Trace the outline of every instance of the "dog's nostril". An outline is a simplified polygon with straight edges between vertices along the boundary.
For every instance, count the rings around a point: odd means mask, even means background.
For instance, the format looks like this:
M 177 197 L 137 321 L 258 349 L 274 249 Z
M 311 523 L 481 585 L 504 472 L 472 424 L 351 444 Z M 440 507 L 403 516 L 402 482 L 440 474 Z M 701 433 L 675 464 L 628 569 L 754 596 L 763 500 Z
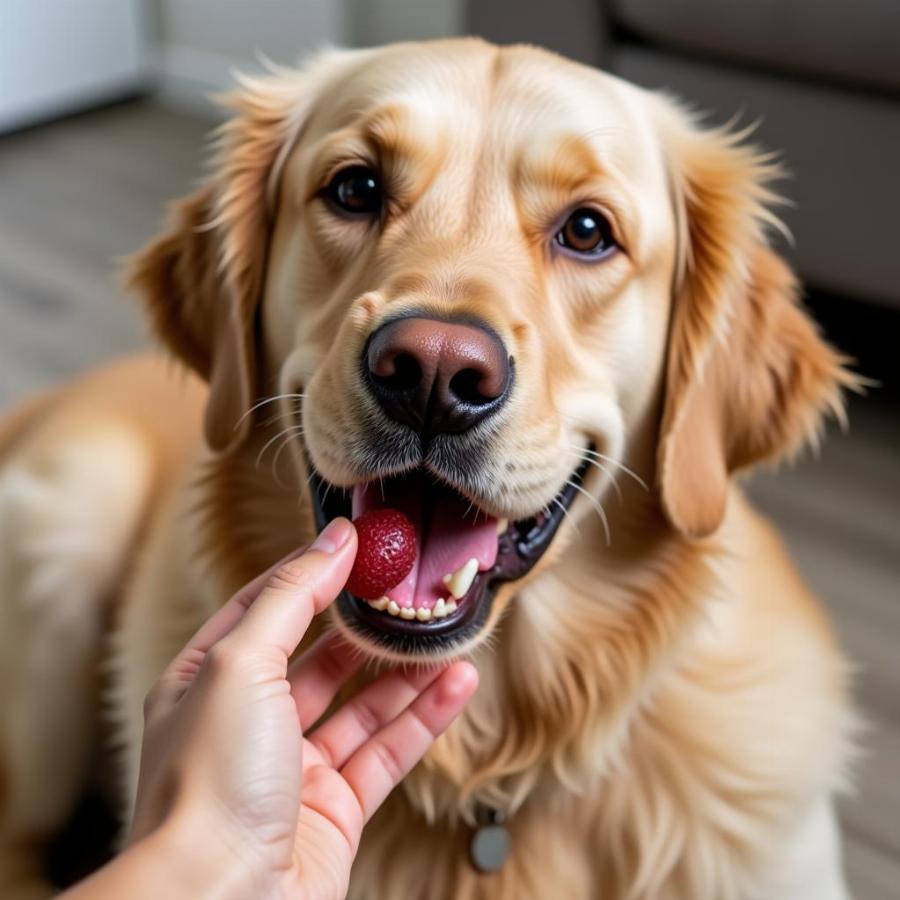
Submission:
M 381 367 L 391 370 L 382 375 L 375 369 L 372 374 L 381 385 L 391 390 L 399 392 L 417 388 L 422 380 L 422 369 L 419 363 L 410 353 L 398 353 L 390 361 L 390 365 Z
M 496 398 L 486 395 L 480 389 L 485 376 L 483 372 L 474 368 L 465 368 L 456 373 L 449 381 L 450 392 L 460 401 L 471 406 L 481 406 L 489 403 Z
M 408 426 L 425 438 L 467 430 L 499 408 L 505 400 L 512 377 L 512 358 L 507 355 L 502 341 L 488 326 L 473 322 L 459 322 L 409 315 L 385 322 L 371 335 L 364 351 L 364 377 L 381 408 L 392 419 Z

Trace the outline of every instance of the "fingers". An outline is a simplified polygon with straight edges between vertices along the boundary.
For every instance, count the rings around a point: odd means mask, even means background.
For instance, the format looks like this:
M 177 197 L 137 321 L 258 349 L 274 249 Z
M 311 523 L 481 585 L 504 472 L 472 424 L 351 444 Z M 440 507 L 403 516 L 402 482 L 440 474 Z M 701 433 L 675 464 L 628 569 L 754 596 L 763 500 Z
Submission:
M 332 630 L 321 637 L 290 666 L 287 676 L 295 703 L 301 728 L 305 731 L 324 713 L 340 688 L 361 665 L 363 661 L 362 654 L 350 647 L 339 632 Z
M 308 549 L 304 546 L 293 551 L 243 587 L 221 607 L 203 624 L 189 641 L 184 649 L 205 653 L 216 643 L 229 634 L 243 617 L 249 607 L 259 594 L 271 576 L 282 566 L 302 555 Z
M 208 652 L 226 638 L 239 644 L 235 656 L 254 645 L 259 649 L 270 649 L 273 645 L 287 658 L 299 643 L 312 618 L 332 601 L 345 582 L 355 555 L 356 541 L 354 527 L 345 519 L 336 519 L 326 527 L 309 549 L 297 549 L 245 586 L 204 623 L 165 671 L 147 698 L 145 710 L 176 702 L 197 674 Z M 245 621 L 255 609 L 251 622 Z
M 446 729 L 476 689 L 478 680 L 477 672 L 470 663 L 461 662 L 452 665 L 435 680 L 417 699 L 389 724 L 369 740 L 352 755 L 340 772 L 358 799 L 365 821 L 369 819 L 392 790 L 422 757 L 437 736 Z
M 201 626 L 188 642 L 184 650 L 205 653 L 216 643 L 229 634 L 241 620 L 250 606 L 258 596 L 269 580 L 281 568 L 304 554 L 308 548 L 304 546 L 294 550 L 240 589 Z
M 338 594 L 348 578 L 356 553 L 356 531 L 347 519 L 339 518 L 331 521 L 304 554 L 283 564 L 271 576 L 227 639 L 241 650 L 279 650 L 287 659 L 300 642 L 314 616 L 326 608 Z
M 445 667 L 432 667 L 427 669 L 405 670 L 401 669 L 386 673 L 364 688 L 336 712 L 312 734 L 307 736 L 333 768 L 340 769 L 362 744 L 394 719 L 445 671 Z

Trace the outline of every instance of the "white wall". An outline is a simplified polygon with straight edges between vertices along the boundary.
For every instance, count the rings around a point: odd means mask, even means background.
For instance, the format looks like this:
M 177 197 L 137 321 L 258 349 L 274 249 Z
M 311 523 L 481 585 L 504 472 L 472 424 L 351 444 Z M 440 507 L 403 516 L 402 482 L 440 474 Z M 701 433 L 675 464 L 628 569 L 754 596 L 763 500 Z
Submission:
M 420 39 L 457 34 L 462 30 L 463 0 L 148 0 L 158 39 L 156 62 L 160 92 L 164 99 L 208 113 L 212 108 L 207 96 L 232 84 L 232 69 L 258 70 L 260 53 L 277 63 L 291 64 L 322 44 L 365 46 L 406 39 Z
M 93 0 L 87 5 L 66 0 L 0 0 L 0 131 L 16 128 L 125 95 L 138 89 L 145 80 L 145 25 L 141 0 Z

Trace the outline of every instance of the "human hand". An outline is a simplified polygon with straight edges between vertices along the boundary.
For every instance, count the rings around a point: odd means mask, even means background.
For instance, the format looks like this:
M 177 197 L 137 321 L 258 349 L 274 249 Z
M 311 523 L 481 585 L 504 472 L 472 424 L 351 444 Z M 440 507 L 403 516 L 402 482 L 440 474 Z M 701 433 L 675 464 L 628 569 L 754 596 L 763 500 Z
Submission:
M 411 671 L 400 669 L 382 675 L 310 733 L 306 734 L 362 660 L 330 633 L 289 666 L 288 660 L 315 616 L 330 604 L 346 582 L 356 551 L 356 533 L 346 518 L 333 521 L 306 552 L 288 559 L 241 590 L 202 627 L 159 679 L 147 698 L 140 778 L 131 842 L 156 835 L 193 870 L 210 869 L 220 896 L 343 898 L 364 823 L 458 713 L 477 686 L 477 674 L 469 663 Z

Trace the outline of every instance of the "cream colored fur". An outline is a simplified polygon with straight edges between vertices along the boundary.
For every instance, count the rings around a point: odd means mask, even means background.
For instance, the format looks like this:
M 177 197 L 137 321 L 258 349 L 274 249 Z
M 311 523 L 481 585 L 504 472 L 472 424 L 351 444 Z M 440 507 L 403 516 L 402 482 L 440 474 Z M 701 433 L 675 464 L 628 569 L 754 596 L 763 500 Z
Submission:
M 797 304 L 794 279 L 765 243 L 775 170 L 737 135 L 700 129 L 674 102 L 535 49 L 457 41 L 325 55 L 308 68 L 242 84 L 209 182 L 175 209 L 169 229 L 134 261 L 131 273 L 161 340 L 194 374 L 176 376 L 158 359 L 135 359 L 88 377 L 18 415 L 0 435 L 0 580 L 4 678 L 0 685 L 0 894 L 14 898 L 41 894 L 35 854 L 63 821 L 88 774 L 97 700 L 93 662 L 106 658 L 108 697 L 101 716 L 106 738 L 122 745 L 122 807 L 126 816 L 134 795 L 144 695 L 161 669 L 201 621 L 243 583 L 312 534 L 303 445 L 322 474 L 336 485 L 352 485 L 367 464 L 360 442 L 366 416 L 378 414 L 358 379 L 358 357 L 367 336 L 388 314 L 411 307 L 478 314 L 495 328 L 516 358 L 516 391 L 465 491 L 493 515 L 525 516 L 551 501 L 591 441 L 602 454 L 550 551 L 525 582 L 501 590 L 482 634 L 454 651 L 473 657 L 482 683 L 470 706 L 379 813 L 364 838 L 350 889 L 353 898 L 616 898 L 620 900 L 834 900 L 845 897 L 831 798 L 844 781 L 853 724 L 845 664 L 819 606 L 798 578 L 771 527 L 754 512 L 730 478 L 733 472 L 794 453 L 818 433 L 824 412 L 840 410 L 840 389 L 854 383 Z M 383 168 L 396 200 L 382 229 L 338 219 L 317 196 L 336 166 L 360 160 Z M 608 210 L 623 250 L 602 263 L 580 263 L 547 249 L 561 214 L 587 201 Z M 505 814 L 515 850 L 499 874 L 473 871 L 466 850 L 478 803 Z M 360 651 L 379 655 L 331 617 Z M 285 395 L 251 411 L 256 399 Z

